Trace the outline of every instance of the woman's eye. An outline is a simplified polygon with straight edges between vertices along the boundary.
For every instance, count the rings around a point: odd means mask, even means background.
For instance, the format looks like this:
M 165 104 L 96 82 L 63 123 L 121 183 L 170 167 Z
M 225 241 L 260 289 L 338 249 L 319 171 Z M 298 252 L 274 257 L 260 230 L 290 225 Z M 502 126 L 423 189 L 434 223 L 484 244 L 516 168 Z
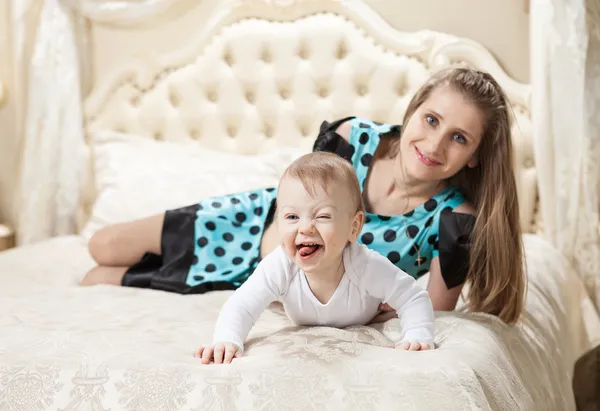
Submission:
M 465 144 L 466 143 L 466 139 L 463 135 L 459 134 L 454 134 L 453 136 L 453 140 L 461 144 Z
M 434 117 L 430 115 L 426 115 L 426 119 L 427 123 L 433 126 L 437 125 L 437 119 Z

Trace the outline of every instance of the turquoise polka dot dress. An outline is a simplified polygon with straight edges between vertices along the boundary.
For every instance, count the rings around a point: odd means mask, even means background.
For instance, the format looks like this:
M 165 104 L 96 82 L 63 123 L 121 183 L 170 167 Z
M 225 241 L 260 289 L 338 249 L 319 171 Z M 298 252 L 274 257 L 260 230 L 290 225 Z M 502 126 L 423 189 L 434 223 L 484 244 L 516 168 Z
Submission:
M 448 187 L 440 192 L 423 204 L 413 210 L 401 215 L 387 216 L 367 213 L 365 225 L 359 238 L 359 242 L 387 257 L 390 261 L 409 274 L 416 278 L 428 272 L 432 259 L 439 255 L 439 234 L 440 218 L 443 211 L 451 211 L 466 201 L 456 188 Z M 362 190 L 363 190 L 373 156 L 378 145 L 382 134 L 400 132 L 388 124 L 378 124 L 366 119 L 355 118 L 351 121 L 351 129 L 349 140 L 352 153 L 351 160 L 357 175 Z
M 260 260 L 260 245 L 264 231 L 272 222 L 276 206 L 276 188 L 270 188 L 205 199 L 196 204 L 165 212 L 160 255 L 146 253 L 139 262 L 128 269 L 122 280 L 122 285 L 163 290 L 185 294 L 237 288 L 251 275 Z M 393 263 L 416 279 L 428 271 L 432 260 L 439 255 L 443 278 L 449 288 L 465 282 L 469 241 L 474 217 L 451 211 L 466 201 L 456 188 L 448 187 L 415 209 L 402 215 L 388 216 L 367 213 L 365 223 L 358 241 L 385 256 Z M 351 130 L 348 142 L 334 131 L 345 119 L 330 124 L 324 121 L 313 151 L 331 151 L 351 162 L 363 190 L 373 156 L 381 138 L 399 138 L 399 127 L 359 118 L 350 118 Z

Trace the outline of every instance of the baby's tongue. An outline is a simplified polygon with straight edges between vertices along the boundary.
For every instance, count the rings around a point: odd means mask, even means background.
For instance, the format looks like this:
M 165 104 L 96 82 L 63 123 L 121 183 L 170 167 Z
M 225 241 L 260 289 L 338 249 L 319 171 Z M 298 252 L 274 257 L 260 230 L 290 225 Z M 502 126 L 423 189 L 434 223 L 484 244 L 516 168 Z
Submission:
M 304 245 L 300 247 L 299 250 L 300 255 L 305 256 L 309 255 L 316 251 L 316 250 L 318 247 L 318 245 L 306 246 L 308 245 Z

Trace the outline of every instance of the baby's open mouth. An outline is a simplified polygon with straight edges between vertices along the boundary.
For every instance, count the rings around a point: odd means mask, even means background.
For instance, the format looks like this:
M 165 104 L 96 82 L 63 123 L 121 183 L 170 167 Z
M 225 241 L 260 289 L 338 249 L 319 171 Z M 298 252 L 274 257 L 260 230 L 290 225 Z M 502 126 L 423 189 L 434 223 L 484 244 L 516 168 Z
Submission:
M 322 246 L 318 244 L 310 243 L 302 243 L 296 245 L 300 257 L 304 258 L 309 257 L 315 254 Z

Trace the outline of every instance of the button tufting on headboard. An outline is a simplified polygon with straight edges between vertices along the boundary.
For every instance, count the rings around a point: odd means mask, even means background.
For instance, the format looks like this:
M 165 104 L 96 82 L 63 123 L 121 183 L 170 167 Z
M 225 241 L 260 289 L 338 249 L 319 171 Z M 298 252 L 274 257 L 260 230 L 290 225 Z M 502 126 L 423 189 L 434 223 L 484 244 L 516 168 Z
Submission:
M 229 137 L 233 138 L 236 136 L 237 132 L 237 127 L 234 125 L 228 125 L 227 128 L 227 133 Z
M 336 53 L 336 58 L 339 60 L 345 59 L 348 54 L 348 51 L 346 43 L 344 41 L 340 41 L 337 48 Z
M 279 87 L 279 94 L 282 99 L 285 100 L 289 99 L 290 95 L 290 91 L 285 87 Z
M 266 63 L 270 63 L 272 60 L 272 55 L 270 50 L 268 46 L 266 45 L 264 46 L 263 47 L 261 53 L 261 60 Z
M 227 65 L 231 67 L 234 63 L 234 60 L 230 49 L 227 48 L 224 53 L 223 58 Z
M 247 90 L 245 94 L 246 99 L 248 103 L 253 104 L 255 100 L 255 96 L 253 91 L 249 90 Z
M 209 90 L 208 92 L 207 90 L 206 96 L 209 102 L 216 103 L 217 101 L 217 92 L 213 90 Z
M 212 148 L 247 154 L 255 154 L 282 146 L 310 150 L 322 122 L 352 115 L 366 117 L 379 122 L 400 123 L 412 95 L 432 72 L 453 62 L 469 62 L 495 75 L 513 103 L 516 123 L 514 130 L 515 163 L 523 221 L 531 221 L 535 192 L 535 168 L 531 138 L 531 120 L 528 108 L 530 87 L 513 81 L 482 48 L 446 35 L 430 32 L 404 33 L 370 24 L 356 24 L 363 16 L 343 17 L 327 11 L 290 21 L 272 21 L 260 18 L 228 20 L 223 27 L 214 27 L 214 31 L 186 53 L 179 52 L 156 63 L 124 69 L 88 100 L 86 119 L 94 129 L 111 128 L 169 141 L 198 140 L 199 144 Z
M 308 47 L 304 41 L 301 41 L 299 47 L 297 55 L 303 60 L 307 60 L 309 57 L 309 52 Z
M 169 92 L 169 101 L 171 105 L 175 108 L 177 108 L 179 105 L 180 101 L 178 96 L 175 92 L 174 90 L 170 89 Z

